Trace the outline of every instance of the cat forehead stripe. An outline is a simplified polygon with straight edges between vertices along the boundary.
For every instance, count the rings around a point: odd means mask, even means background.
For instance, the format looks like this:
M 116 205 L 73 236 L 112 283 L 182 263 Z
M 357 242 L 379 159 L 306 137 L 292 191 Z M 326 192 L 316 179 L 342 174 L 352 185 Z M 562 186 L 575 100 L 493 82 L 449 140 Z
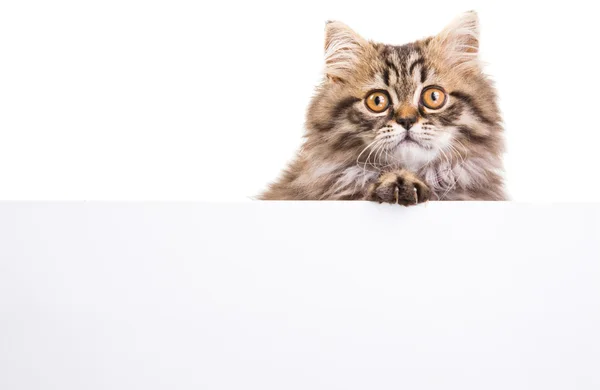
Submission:
M 414 44 L 399 46 L 383 46 L 379 51 L 384 66 L 381 72 L 381 78 L 386 87 L 394 86 L 398 95 L 403 95 L 410 91 L 398 87 L 398 84 L 413 84 L 424 83 L 428 76 L 429 70 L 426 64 L 426 60 L 420 47 Z M 417 70 L 420 73 L 416 74 Z

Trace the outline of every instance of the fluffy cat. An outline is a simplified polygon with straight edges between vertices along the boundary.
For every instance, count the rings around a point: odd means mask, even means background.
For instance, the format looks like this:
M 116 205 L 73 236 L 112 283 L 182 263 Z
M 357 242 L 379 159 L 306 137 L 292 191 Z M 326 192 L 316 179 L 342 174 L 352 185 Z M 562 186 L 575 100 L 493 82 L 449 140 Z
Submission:
M 328 22 L 326 26 L 325 55 L 325 77 L 308 109 L 304 145 L 279 179 L 259 197 L 266 200 L 368 200 L 409 205 L 431 200 L 505 200 L 502 175 L 503 129 L 492 82 L 483 74 L 478 58 L 479 40 L 478 18 L 475 12 L 468 12 L 456 19 L 438 35 L 401 46 L 388 45 L 367 41 L 341 22 Z

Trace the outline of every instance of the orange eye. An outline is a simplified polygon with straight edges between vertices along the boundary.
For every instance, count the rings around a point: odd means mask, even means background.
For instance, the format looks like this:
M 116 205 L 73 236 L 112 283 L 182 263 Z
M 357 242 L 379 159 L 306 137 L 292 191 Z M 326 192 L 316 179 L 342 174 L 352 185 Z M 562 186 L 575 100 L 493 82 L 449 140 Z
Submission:
M 381 113 L 388 109 L 390 102 L 389 95 L 384 91 L 371 91 L 364 101 L 366 105 L 369 110 L 375 113 Z
M 447 95 L 443 88 L 436 86 L 430 86 L 425 88 L 422 92 L 421 97 L 421 104 L 426 107 L 430 109 L 436 110 L 442 108 L 445 104 L 447 100 Z

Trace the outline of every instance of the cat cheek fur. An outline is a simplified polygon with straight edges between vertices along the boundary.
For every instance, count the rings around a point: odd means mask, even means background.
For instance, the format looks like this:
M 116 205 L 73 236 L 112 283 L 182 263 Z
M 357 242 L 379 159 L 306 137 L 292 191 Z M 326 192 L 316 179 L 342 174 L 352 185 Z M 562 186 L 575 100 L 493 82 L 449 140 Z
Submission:
M 478 58 L 479 42 L 479 27 L 476 13 L 469 12 L 456 19 L 436 36 L 401 46 L 393 46 L 367 41 L 341 22 L 331 22 L 326 25 L 325 54 L 325 76 L 309 106 L 307 114 L 305 140 L 301 150 L 280 177 L 261 195 L 260 199 L 364 199 L 370 186 L 385 172 L 409 170 L 426 182 L 432 192 L 432 200 L 505 200 L 502 174 L 503 130 L 493 85 L 483 72 Z M 419 104 L 419 94 L 424 86 L 439 85 L 448 93 L 448 101 L 442 109 L 430 111 Z M 389 92 L 391 105 L 385 113 L 377 114 L 368 111 L 363 102 L 367 93 L 375 88 Z M 415 113 L 417 121 L 410 131 L 399 125 L 406 113 Z M 419 142 L 401 143 L 410 132 Z

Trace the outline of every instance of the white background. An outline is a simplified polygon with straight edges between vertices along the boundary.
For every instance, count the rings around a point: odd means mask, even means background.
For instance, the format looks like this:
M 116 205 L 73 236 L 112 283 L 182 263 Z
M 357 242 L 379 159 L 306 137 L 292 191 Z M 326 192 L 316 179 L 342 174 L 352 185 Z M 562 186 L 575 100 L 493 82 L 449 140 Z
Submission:
M 45 1 L 9 0 L 0 2 L 0 199 L 165 199 L 240 200 L 255 195 L 276 175 L 300 145 L 306 105 L 321 74 L 324 21 L 334 19 L 343 21 L 367 38 L 399 45 L 437 32 L 456 15 L 471 8 L 480 12 L 482 28 L 482 56 L 498 86 L 507 130 L 508 153 L 505 158 L 510 195 L 516 200 L 600 200 L 600 185 L 597 179 L 599 129 L 597 117 L 600 90 L 597 17 L 592 1 L 547 2 L 431 1 L 329 1 L 309 2 L 221 1 Z
M 9 203 L 0 203 L 0 390 L 129 390 L 133 389 L 254 390 L 598 390 L 600 386 L 600 244 L 600 204 L 453 203 L 435 203 L 409 208 L 360 202 L 157 202 Z

